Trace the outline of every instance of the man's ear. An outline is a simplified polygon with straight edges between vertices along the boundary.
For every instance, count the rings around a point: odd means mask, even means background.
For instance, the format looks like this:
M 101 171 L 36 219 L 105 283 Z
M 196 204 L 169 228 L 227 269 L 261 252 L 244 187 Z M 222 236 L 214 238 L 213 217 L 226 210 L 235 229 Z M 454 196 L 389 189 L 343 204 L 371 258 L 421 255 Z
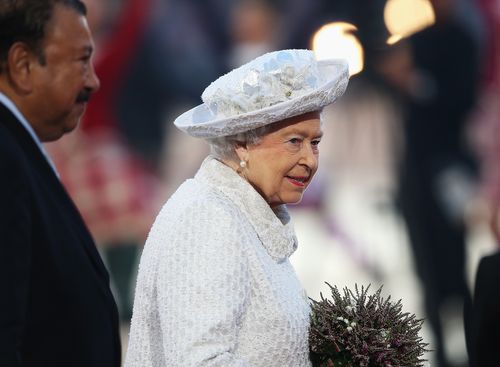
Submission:
M 34 54 L 26 44 L 22 42 L 15 42 L 8 51 L 7 60 L 5 66 L 6 72 L 14 89 L 19 93 L 26 94 L 30 93 L 33 89 L 33 84 L 32 77 L 34 64 L 37 60 Z

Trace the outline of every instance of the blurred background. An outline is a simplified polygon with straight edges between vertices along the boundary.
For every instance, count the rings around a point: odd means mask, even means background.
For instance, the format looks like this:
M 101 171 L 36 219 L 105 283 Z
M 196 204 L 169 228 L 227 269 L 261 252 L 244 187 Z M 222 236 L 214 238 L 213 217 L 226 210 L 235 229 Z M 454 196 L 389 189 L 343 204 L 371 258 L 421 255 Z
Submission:
M 425 319 L 422 336 L 430 344 L 429 365 L 438 367 L 467 366 L 462 309 L 469 298 L 479 257 L 498 249 L 498 211 L 500 200 L 500 0 L 84 0 L 88 7 L 88 18 L 96 43 L 95 66 L 102 85 L 91 101 L 80 129 L 60 141 L 47 146 L 67 188 L 89 226 L 109 270 L 122 321 L 123 346 L 126 350 L 138 260 L 148 231 L 160 207 L 183 181 L 193 175 L 208 152 L 206 145 L 179 132 L 172 123 L 177 115 L 201 102 L 200 97 L 205 87 L 219 76 L 265 52 L 287 48 L 312 48 L 319 59 L 334 57 L 349 59 L 351 80 L 346 97 L 323 112 L 325 136 L 321 144 L 320 170 L 300 205 L 290 207 L 301 246 L 291 260 L 310 297 L 317 299 L 326 289 L 325 280 L 340 287 L 371 284 L 373 290 L 383 285 L 383 295 L 402 300 L 405 310 Z

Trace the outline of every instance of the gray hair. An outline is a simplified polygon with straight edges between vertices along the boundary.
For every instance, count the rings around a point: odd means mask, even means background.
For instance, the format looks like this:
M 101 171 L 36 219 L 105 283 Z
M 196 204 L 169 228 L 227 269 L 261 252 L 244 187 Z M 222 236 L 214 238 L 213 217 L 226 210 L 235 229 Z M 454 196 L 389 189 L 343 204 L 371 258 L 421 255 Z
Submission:
M 263 136 L 269 133 L 273 125 L 272 123 L 258 128 L 241 133 L 233 135 L 214 138 L 206 139 L 210 147 L 211 153 L 214 156 L 219 159 L 228 160 L 239 161 L 239 158 L 236 153 L 235 148 L 235 144 L 242 143 L 249 145 L 255 145 L 259 144 Z M 324 108 L 320 111 L 320 125 L 322 128 L 324 121 Z
M 219 159 L 223 159 L 239 161 L 238 157 L 235 150 L 235 145 L 238 143 L 243 143 L 249 145 L 255 145 L 259 143 L 264 135 L 268 133 L 271 125 L 266 125 L 261 127 L 241 133 L 233 135 L 207 139 L 212 155 Z

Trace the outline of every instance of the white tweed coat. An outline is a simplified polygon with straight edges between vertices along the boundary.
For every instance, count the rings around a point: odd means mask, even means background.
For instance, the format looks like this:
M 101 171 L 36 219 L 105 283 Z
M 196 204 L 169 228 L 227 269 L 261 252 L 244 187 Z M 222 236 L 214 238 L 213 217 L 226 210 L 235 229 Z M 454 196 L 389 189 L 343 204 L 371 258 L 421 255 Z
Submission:
M 212 157 L 207 157 L 195 177 L 183 183 L 161 210 L 150 232 L 140 263 L 128 350 L 125 363 L 125 367 L 172 367 L 176 366 L 217 367 L 309 367 L 308 348 L 309 306 L 306 295 L 288 259 L 297 247 L 297 240 L 286 207 L 282 206 L 273 211 L 253 187 L 231 169 Z

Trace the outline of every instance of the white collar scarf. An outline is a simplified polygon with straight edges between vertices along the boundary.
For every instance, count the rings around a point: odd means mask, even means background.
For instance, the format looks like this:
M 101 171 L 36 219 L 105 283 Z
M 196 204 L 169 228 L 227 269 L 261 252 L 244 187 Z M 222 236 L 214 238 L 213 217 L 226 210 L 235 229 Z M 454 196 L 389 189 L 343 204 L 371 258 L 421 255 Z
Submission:
M 251 185 L 251 184 L 241 177 L 231 168 L 222 163 L 212 156 L 208 156 L 204 161 L 196 175 L 195 179 L 205 183 L 214 189 L 220 192 L 228 198 L 242 211 L 256 231 L 259 238 L 269 254 L 275 261 L 280 262 L 286 260 L 297 248 L 297 240 L 292 222 L 285 204 L 272 209 L 264 199 Z

